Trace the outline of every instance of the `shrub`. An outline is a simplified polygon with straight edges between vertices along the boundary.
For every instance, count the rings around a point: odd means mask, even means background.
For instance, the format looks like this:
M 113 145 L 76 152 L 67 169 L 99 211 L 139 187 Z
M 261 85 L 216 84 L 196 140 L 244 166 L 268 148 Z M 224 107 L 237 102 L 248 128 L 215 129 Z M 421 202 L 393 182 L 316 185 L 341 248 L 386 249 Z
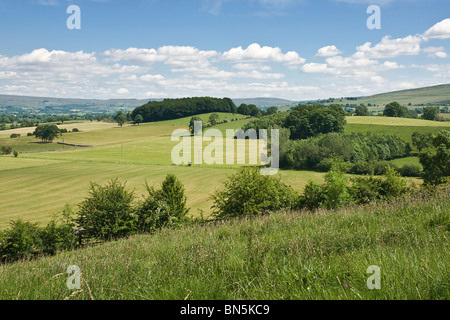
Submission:
M 404 177 L 420 177 L 421 173 L 421 169 L 419 166 L 415 165 L 406 165 L 408 164 L 404 165 L 399 169 L 400 174 Z
M 76 220 L 80 228 L 84 228 L 86 236 L 96 238 L 102 240 L 110 240 L 131 235 L 135 230 L 135 218 L 132 205 L 134 197 L 133 192 L 128 192 L 125 188 L 125 184 L 121 184 L 117 179 L 110 181 L 106 186 L 101 186 L 91 182 L 90 192 L 90 196 L 83 202 L 79 206 L 78 216 Z
M 184 185 L 172 174 L 168 174 L 162 183 L 160 191 L 146 185 L 148 195 L 137 207 L 136 211 L 137 217 L 137 228 L 139 232 L 150 232 L 163 227 L 177 227 L 187 220 L 186 216 L 189 211 L 186 206 L 186 201 L 187 199 L 184 193 Z
M 14 157 L 16 157 L 17 158 L 19 154 L 17 150 L 14 150 L 13 153 Z
M 344 172 L 338 165 L 339 164 L 334 164 L 330 171 L 326 174 L 325 178 L 326 184 L 324 188 L 324 198 L 323 205 L 328 209 L 335 209 L 341 207 L 346 204 L 350 203 L 350 195 L 348 191 L 348 182 Z
M 304 189 L 303 195 L 299 196 L 299 201 L 297 205 L 297 209 L 302 209 L 304 208 L 310 210 L 314 210 L 321 207 L 325 200 L 325 196 L 322 187 L 318 185 L 311 180 L 310 180 Z
M 420 162 L 423 167 L 423 177 L 425 183 L 435 185 L 443 183 L 446 181 L 446 177 L 450 177 L 450 131 L 446 130 L 443 130 L 436 135 L 432 137 L 432 147 L 421 152 L 419 156 Z
M 2 146 L 1 149 L 2 154 L 8 155 L 9 154 L 12 152 L 12 147 L 8 146 Z
M 14 134 L 16 133 L 12 134 L 11 133 L 10 138 L 20 138 L 21 135 L 19 134 Z
M 74 128 L 73 127 L 72 132 L 76 132 L 74 133 L 79 132 L 80 132 L 80 130 L 76 128 Z
M 238 172 L 227 179 L 224 183 L 224 190 L 216 191 L 212 197 L 214 204 L 212 207 L 214 210 L 213 215 L 218 218 L 245 216 L 252 216 L 268 212 L 285 208 L 291 208 L 293 204 L 296 200 L 296 196 L 292 188 L 284 184 L 278 179 L 274 177 L 261 175 L 259 168 L 241 168 Z
M 37 223 L 24 222 L 20 220 L 12 221 L 10 228 L 2 232 L 0 236 L 0 260 L 6 262 L 35 257 L 42 252 L 42 241 L 40 237 L 40 230 Z

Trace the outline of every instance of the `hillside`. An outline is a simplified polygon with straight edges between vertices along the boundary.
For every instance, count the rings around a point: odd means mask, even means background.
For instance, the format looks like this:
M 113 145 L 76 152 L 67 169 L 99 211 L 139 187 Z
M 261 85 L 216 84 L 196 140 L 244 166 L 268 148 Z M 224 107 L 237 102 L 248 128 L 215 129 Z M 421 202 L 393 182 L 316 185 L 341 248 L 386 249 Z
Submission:
M 410 104 L 414 106 L 420 105 L 433 104 L 437 105 L 450 104 L 450 84 L 440 85 L 420 88 L 397 91 L 379 94 L 363 97 L 357 97 L 356 100 L 340 99 L 334 99 L 333 103 L 352 104 L 378 105 L 381 106 L 385 105 L 393 101 L 397 101 L 401 104 L 406 105 Z
M 202 226 L 196 225 L 175 230 L 165 229 L 153 235 L 142 235 L 79 250 L 66 252 L 32 261 L 0 265 L 0 299 L 95 300 L 191 300 L 293 300 L 314 299 L 363 300 L 367 299 L 396 300 L 448 300 L 450 296 L 450 249 L 448 243 L 450 199 L 448 189 L 433 197 L 421 196 L 384 204 L 361 207 L 345 208 L 338 211 L 323 211 L 313 214 L 302 212 L 276 213 L 252 219 L 239 219 Z M 69 290 L 66 286 L 67 277 L 66 270 L 69 265 L 79 266 L 82 275 L 81 290 Z M 380 290 L 368 290 L 369 266 L 378 266 L 380 270 Z

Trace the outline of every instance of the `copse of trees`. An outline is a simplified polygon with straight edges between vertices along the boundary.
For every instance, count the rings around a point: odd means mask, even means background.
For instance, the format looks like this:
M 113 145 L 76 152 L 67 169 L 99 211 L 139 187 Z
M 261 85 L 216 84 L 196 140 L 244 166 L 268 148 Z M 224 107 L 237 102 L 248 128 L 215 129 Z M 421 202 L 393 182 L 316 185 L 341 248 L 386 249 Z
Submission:
M 60 129 L 54 124 L 48 124 L 44 125 L 39 125 L 35 130 L 33 133 L 37 139 L 41 139 L 43 143 L 44 142 L 52 142 L 60 133 Z
M 383 161 L 409 156 L 411 152 L 411 147 L 409 143 L 394 135 L 380 135 L 357 133 L 350 134 L 336 133 L 329 133 L 307 139 L 295 141 L 288 140 L 283 142 L 280 134 L 280 167 L 287 169 L 305 170 L 326 171 L 330 170 L 332 162 L 337 158 L 345 163 L 346 172 L 358 174 L 384 174 L 386 165 Z
M 191 98 L 171 99 L 165 99 L 162 101 L 151 101 L 144 105 L 136 108 L 132 111 L 131 116 L 134 120 L 139 114 L 143 117 L 143 122 L 151 122 L 176 119 L 200 114 L 216 112 L 237 113 L 237 108 L 233 101 L 229 98 L 225 98 L 221 99 L 208 97 L 195 97 Z
M 340 105 L 333 104 L 325 108 L 323 105 L 299 105 L 292 110 L 287 116 L 282 126 L 289 129 L 291 133 L 290 137 L 292 140 L 303 139 L 326 133 L 335 132 L 343 132 L 346 121 L 345 119 L 346 113 Z
M 428 106 L 430 107 L 424 107 L 423 110 L 422 119 L 427 120 L 432 120 L 432 121 L 436 120 L 438 116 L 440 111 L 438 107 Z
M 401 105 L 397 102 L 391 102 L 385 106 L 383 113 L 384 116 L 391 117 L 409 117 L 409 111 L 407 107 Z

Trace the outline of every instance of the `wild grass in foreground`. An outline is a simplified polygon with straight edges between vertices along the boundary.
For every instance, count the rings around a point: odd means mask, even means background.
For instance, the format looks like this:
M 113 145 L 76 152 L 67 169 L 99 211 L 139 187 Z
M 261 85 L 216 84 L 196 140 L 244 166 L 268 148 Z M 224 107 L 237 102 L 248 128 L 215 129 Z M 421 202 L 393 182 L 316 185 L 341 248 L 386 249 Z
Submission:
M 202 226 L 197 225 L 174 230 L 164 230 L 156 234 L 137 236 L 71 252 L 64 252 L 52 257 L 0 266 L 0 299 L 242 299 L 450 299 L 450 252 L 449 244 L 450 220 L 450 198 L 448 187 L 432 197 L 417 195 L 413 198 L 399 199 L 394 202 L 347 208 L 336 211 L 300 212 L 281 212 L 250 219 L 235 219 Z M 66 285 L 67 277 L 66 270 L 69 265 L 77 265 L 81 270 L 81 290 L 69 290 Z M 373 265 L 381 267 L 381 290 L 367 289 L 367 268 Z

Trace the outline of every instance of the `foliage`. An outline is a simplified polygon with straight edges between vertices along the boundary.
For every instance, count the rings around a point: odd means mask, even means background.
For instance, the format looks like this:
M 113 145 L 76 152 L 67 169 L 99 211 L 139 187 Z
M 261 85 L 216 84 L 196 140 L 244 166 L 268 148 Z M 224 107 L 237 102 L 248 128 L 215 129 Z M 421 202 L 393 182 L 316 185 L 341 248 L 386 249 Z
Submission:
M 143 118 L 143 122 L 151 122 L 175 119 L 201 114 L 215 112 L 222 112 L 237 113 L 237 108 L 231 99 L 227 98 L 220 99 L 208 97 L 191 97 L 193 98 L 169 99 L 165 99 L 162 101 L 151 101 L 144 105 L 136 108 L 132 111 L 131 116 L 134 120 L 139 113 Z
M 434 122 L 438 116 L 440 111 L 438 107 L 429 106 L 423 108 L 423 112 L 422 119 L 429 120 L 433 120 Z
M 123 111 L 118 111 L 118 112 L 115 117 L 115 121 L 117 122 L 120 127 L 121 127 L 126 123 L 127 119 L 127 115 L 122 112 Z
M 135 229 L 135 218 L 132 203 L 134 197 L 133 192 L 130 192 L 125 189 L 125 184 L 121 184 L 117 179 L 113 179 L 105 187 L 91 182 L 90 189 L 90 196 L 79 205 L 78 215 L 76 220 L 79 227 L 84 228 L 86 237 L 92 237 L 102 240 L 111 240 L 126 236 L 132 233 Z
M 435 185 L 443 183 L 450 177 L 450 131 L 446 130 L 443 130 L 432 137 L 432 141 L 431 142 L 432 146 L 422 151 L 419 156 L 420 162 L 423 167 L 423 177 L 425 183 Z
M 146 185 L 148 194 L 146 198 L 138 204 L 136 209 L 137 221 L 137 228 L 139 232 L 151 232 L 164 227 L 170 227 L 179 226 L 187 220 L 186 216 L 189 211 L 186 206 L 186 197 L 184 193 L 184 187 L 180 181 L 173 174 L 169 174 L 162 183 L 160 191 Z
M 431 146 L 432 134 L 430 133 L 422 133 L 415 131 L 412 135 L 412 143 L 418 150 L 420 152 L 424 149 L 429 147 Z
M 42 142 L 51 142 L 57 137 L 60 132 L 59 128 L 54 124 L 48 124 L 44 125 L 39 125 L 32 134 L 37 138 L 42 140 Z
M 360 105 L 355 108 L 355 115 L 358 116 L 369 116 L 370 114 L 368 109 L 367 106 L 363 105 Z
M 383 115 L 389 117 L 409 117 L 410 114 L 408 108 L 405 106 L 400 105 L 398 102 L 392 102 L 388 104 L 387 104 L 383 112 Z
M 202 120 L 199 116 L 195 116 L 190 119 L 189 127 L 189 131 L 190 131 L 192 135 L 196 135 L 200 133 L 199 132 L 195 132 L 195 122 L 202 122 Z M 203 130 L 203 127 L 202 128 Z
M 12 150 L 12 147 L 10 146 L 2 146 L 1 149 L 2 154 L 7 155 L 11 154 Z
M 216 125 L 218 122 L 220 118 L 218 114 L 216 113 L 214 113 L 209 116 L 209 124 L 212 126 Z
M 291 187 L 284 184 L 278 179 L 274 177 L 261 175 L 259 169 L 250 167 L 241 169 L 235 174 L 228 178 L 224 183 L 224 189 L 216 191 L 212 197 L 214 204 L 212 207 L 214 210 L 213 215 L 218 218 L 252 216 L 268 212 L 285 208 L 290 208 L 295 201 L 295 194 Z
M 292 110 L 286 118 L 283 127 L 291 129 L 291 140 L 304 139 L 322 134 L 333 132 L 343 132 L 346 122 L 345 118 L 346 114 L 340 105 L 331 105 L 326 108 L 326 107 L 319 105 L 298 105 Z

